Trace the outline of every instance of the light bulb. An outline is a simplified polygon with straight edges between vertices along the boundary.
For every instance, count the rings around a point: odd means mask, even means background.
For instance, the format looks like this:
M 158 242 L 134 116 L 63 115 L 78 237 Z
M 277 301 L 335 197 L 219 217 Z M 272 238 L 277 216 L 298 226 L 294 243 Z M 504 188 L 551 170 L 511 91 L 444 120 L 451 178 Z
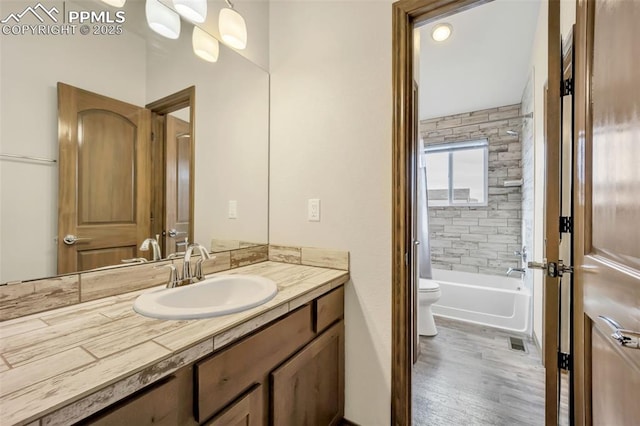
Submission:
M 241 15 L 235 10 L 228 8 L 224 8 L 220 10 L 219 21 L 219 31 L 223 41 L 228 45 L 236 49 L 242 50 L 242 49 L 246 48 L 247 40 L 247 30 L 245 21 Z
M 174 7 L 178 13 L 187 19 L 193 22 L 200 23 L 204 22 L 206 20 L 207 10 L 207 0 L 173 0 Z
M 151 29 L 161 35 L 170 39 L 175 39 L 179 38 L 181 25 L 180 16 L 175 12 L 166 6 L 160 3 L 159 0 L 146 0 L 145 12 L 148 24 Z
M 192 45 L 195 54 L 202 59 L 209 62 L 216 62 L 219 54 L 219 41 L 198 27 L 194 27 L 192 38 Z

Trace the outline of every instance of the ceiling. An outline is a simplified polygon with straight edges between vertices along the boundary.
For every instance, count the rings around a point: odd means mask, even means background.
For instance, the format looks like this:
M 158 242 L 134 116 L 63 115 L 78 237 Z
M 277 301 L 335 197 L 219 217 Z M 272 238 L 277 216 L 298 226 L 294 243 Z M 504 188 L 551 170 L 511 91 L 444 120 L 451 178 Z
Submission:
M 426 25 L 418 29 L 420 33 L 420 99 L 419 104 L 420 118 L 424 119 L 519 103 L 530 72 L 532 48 L 540 4 L 540 0 L 496 0 L 491 2 Z M 452 36 L 444 42 L 436 43 L 431 37 L 432 28 L 441 21 L 453 25 Z

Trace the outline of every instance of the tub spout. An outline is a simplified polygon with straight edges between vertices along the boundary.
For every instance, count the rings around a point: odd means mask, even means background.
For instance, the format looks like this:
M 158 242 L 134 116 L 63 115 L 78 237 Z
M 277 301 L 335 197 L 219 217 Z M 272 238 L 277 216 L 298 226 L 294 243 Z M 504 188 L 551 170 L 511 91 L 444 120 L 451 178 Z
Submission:
M 524 268 L 509 268 L 506 274 L 508 276 L 515 272 L 521 273 L 523 276 L 526 272 L 526 269 Z

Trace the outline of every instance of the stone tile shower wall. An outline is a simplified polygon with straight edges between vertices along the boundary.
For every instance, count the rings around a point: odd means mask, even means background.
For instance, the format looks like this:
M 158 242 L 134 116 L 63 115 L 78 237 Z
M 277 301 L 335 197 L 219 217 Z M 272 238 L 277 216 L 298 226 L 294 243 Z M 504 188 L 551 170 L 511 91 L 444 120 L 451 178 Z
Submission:
M 504 181 L 522 179 L 522 147 L 519 135 L 521 131 L 520 104 L 424 120 L 420 124 L 420 132 L 426 146 L 482 139 L 487 139 L 489 144 L 488 173 L 488 205 L 469 207 L 429 207 L 429 226 L 432 264 L 434 268 L 503 276 L 510 267 L 520 267 L 519 259 L 513 252 L 521 249 L 522 217 L 522 196 L 520 187 L 504 187 Z M 507 135 L 506 130 L 518 131 L 518 136 Z

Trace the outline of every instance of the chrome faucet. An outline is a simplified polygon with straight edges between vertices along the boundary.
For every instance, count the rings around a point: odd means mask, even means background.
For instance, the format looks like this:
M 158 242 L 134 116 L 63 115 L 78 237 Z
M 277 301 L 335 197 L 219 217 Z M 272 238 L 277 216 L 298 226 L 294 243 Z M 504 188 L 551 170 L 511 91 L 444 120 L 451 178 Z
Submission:
M 523 274 L 523 275 L 526 274 L 526 269 L 524 268 L 514 268 L 510 267 L 507 272 L 506 275 L 509 276 L 513 273 L 516 272 Z
M 204 276 L 202 269 L 202 262 L 206 259 L 212 259 L 207 249 L 202 245 L 197 243 L 193 243 L 188 246 L 186 250 L 184 255 L 183 268 L 182 279 L 186 281 L 193 281 L 194 277 L 197 280 L 202 280 Z M 195 271 L 192 275 L 191 266 L 191 257 L 194 249 L 198 250 L 200 254 L 200 258 L 196 261 Z
M 149 245 L 150 243 L 152 248 L 153 254 L 153 261 L 161 260 L 162 259 L 161 250 L 157 239 L 155 238 L 148 238 L 143 241 L 143 242 L 140 247 L 141 252 L 142 251 L 148 251 L 149 249 Z
M 166 267 L 170 268 L 170 275 L 166 287 L 169 288 L 173 288 L 178 286 L 185 285 L 204 279 L 204 274 L 202 268 L 203 260 L 215 258 L 211 256 L 206 248 L 200 244 L 195 243 L 188 246 L 184 253 L 183 268 L 181 276 L 173 264 L 165 264 L 156 267 Z M 194 272 L 192 274 L 191 261 L 191 257 L 195 249 L 199 252 L 200 256 L 196 263 Z M 169 257 L 174 259 L 176 254 L 174 254 Z
M 163 265 L 165 266 L 169 268 L 170 268 L 170 275 L 168 281 L 166 285 L 166 288 L 173 288 L 180 285 L 181 281 L 178 277 L 177 271 L 176 267 L 172 264 L 168 264 L 170 265 Z

